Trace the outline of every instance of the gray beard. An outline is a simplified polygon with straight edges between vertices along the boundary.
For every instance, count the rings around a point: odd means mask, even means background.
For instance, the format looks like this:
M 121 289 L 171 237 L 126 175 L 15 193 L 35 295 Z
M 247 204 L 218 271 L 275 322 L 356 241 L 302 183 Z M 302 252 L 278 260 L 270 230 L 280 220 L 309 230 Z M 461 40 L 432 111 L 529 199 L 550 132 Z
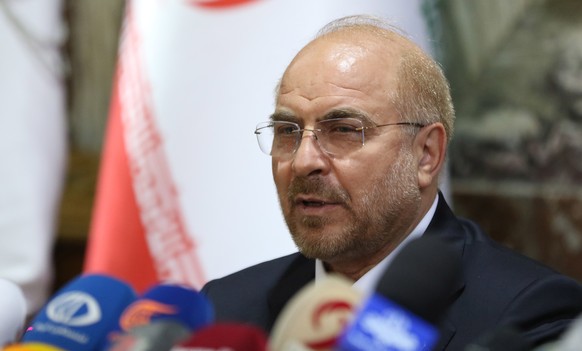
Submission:
M 384 177 L 378 180 L 362 199 L 361 203 L 347 209 L 351 218 L 350 224 L 339 230 L 324 236 L 316 235 L 316 230 L 323 230 L 331 220 L 320 217 L 303 217 L 299 225 L 290 218 L 285 218 L 293 239 L 299 250 L 307 257 L 320 259 L 324 261 L 345 260 L 351 260 L 365 258 L 391 245 L 395 247 L 403 238 L 418 212 L 420 204 L 420 192 L 415 174 L 416 170 L 411 151 L 402 149 L 398 159 Z M 289 194 L 292 198 L 297 192 L 309 192 L 321 195 L 329 199 L 345 199 L 350 197 L 342 190 L 327 188 L 322 180 L 318 178 L 311 180 L 299 180 L 291 186 Z

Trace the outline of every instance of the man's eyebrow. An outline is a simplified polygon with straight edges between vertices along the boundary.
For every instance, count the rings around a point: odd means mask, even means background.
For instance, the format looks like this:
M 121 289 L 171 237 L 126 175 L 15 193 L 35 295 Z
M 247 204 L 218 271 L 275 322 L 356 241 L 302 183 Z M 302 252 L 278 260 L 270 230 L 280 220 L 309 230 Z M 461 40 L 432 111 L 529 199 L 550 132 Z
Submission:
M 355 109 L 349 108 L 342 108 L 340 109 L 335 109 L 325 114 L 322 120 L 334 119 L 343 118 L 353 118 L 358 119 L 365 123 L 373 124 L 374 123 L 371 118 L 367 114 Z
M 351 108 L 339 108 L 328 112 L 321 118 L 318 120 L 324 120 L 346 118 L 353 118 L 361 120 L 364 124 L 372 124 L 376 123 L 369 117 L 369 115 L 361 111 Z M 281 110 L 273 113 L 269 118 L 272 121 L 288 121 L 298 123 L 299 119 L 294 113 L 289 111 Z
M 272 121 L 284 121 L 297 122 L 298 118 L 292 112 L 286 111 L 277 111 L 270 115 L 269 119 Z

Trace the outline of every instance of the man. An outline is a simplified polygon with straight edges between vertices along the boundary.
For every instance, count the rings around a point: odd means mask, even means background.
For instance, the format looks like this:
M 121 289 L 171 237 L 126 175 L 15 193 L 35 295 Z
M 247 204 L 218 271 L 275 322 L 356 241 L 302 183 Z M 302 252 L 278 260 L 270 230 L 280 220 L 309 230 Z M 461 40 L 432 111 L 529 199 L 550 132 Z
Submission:
M 455 299 L 448 309 L 438 349 L 458 350 L 485 332 L 503 324 L 519 328 L 528 339 L 537 344 L 556 338 L 582 309 L 582 288 L 574 281 L 558 274 L 539 264 L 495 244 L 472 222 L 454 217 L 438 190 L 438 177 L 444 163 L 447 144 L 452 135 L 454 114 L 447 82 L 437 64 L 409 40 L 381 20 L 363 16 L 354 16 L 335 21 L 324 27 L 317 37 L 299 52 L 285 71 L 277 91 L 276 108 L 269 121 L 258 126 L 256 131 L 261 149 L 272 157 L 272 170 L 283 214 L 300 253 L 263 263 L 207 284 L 203 290 L 212 300 L 219 320 L 232 320 L 256 324 L 269 331 L 282 308 L 293 295 L 312 279 L 320 279 L 330 272 L 339 273 L 354 281 L 354 287 L 370 292 L 387 265 L 405 243 L 424 234 L 441 236 L 454 244 L 463 256 L 463 282 L 454 288 Z

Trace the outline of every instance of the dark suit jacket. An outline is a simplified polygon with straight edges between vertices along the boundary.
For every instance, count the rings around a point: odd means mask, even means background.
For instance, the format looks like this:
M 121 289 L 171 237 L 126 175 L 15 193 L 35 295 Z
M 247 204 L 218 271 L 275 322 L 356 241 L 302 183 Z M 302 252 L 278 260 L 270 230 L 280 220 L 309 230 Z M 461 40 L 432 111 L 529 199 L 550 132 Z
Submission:
M 441 325 L 442 333 L 437 350 L 462 350 L 465 345 L 475 340 L 484 333 L 503 325 L 515 327 L 521 330 L 526 337 L 537 346 L 559 336 L 582 310 L 582 286 L 575 281 L 557 273 L 543 265 L 497 244 L 487 237 L 474 222 L 455 217 L 441 195 L 436 212 L 424 235 L 437 235 L 450 242 L 462 255 L 462 280 L 455 283 L 453 300 Z M 315 277 L 315 262 L 297 253 L 251 267 L 206 284 L 202 291 L 209 297 L 215 308 L 217 321 L 234 321 L 254 324 L 269 332 L 281 310 L 290 298 Z

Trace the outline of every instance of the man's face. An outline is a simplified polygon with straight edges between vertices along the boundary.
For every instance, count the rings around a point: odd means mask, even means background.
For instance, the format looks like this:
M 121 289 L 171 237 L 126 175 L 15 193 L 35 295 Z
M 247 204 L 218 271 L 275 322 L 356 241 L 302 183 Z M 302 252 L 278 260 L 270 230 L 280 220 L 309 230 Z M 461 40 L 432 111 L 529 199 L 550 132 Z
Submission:
M 420 201 L 416 166 L 417 162 L 410 151 L 412 137 L 405 134 L 398 125 L 368 130 L 365 145 L 345 155 L 330 155 L 321 149 L 312 132 L 305 132 L 298 150 L 291 158 L 273 157 L 272 164 L 273 173 L 283 214 L 296 244 L 305 255 L 331 262 L 344 259 L 359 259 L 396 245 L 412 229 L 411 225 L 417 214 Z M 334 37 L 318 41 L 304 49 L 289 67 L 282 80 L 275 113 L 289 116 L 303 128 L 313 129 L 316 122 L 337 110 L 351 110 L 368 117 L 371 123 L 380 124 L 399 122 L 390 104 L 388 96 L 396 87 L 396 70 L 394 52 L 387 52 L 369 42 L 364 46 L 346 44 Z

